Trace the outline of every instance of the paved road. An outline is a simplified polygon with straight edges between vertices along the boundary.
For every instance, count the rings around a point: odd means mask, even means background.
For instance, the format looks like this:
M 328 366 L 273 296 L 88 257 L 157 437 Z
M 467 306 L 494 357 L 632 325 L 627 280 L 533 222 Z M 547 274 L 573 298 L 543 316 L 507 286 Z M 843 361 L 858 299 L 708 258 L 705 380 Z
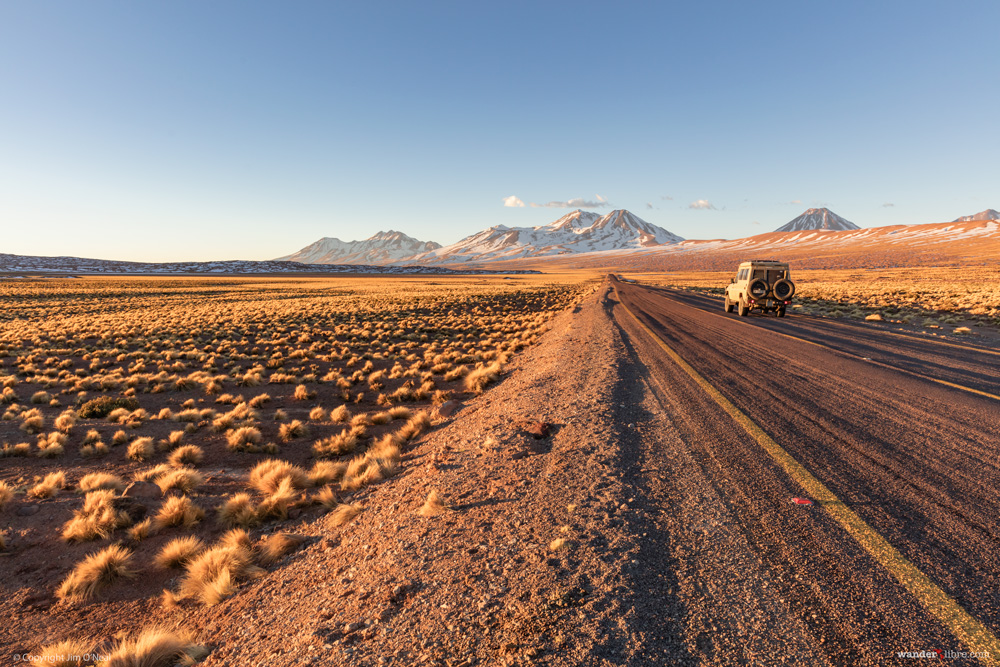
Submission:
M 635 482 L 647 491 L 646 510 L 672 537 L 668 548 L 675 560 L 694 655 L 702 664 L 918 664 L 927 660 L 899 656 L 899 651 L 968 651 L 995 643 L 1000 623 L 1000 401 L 985 394 L 1000 396 L 1000 355 L 809 317 L 740 316 L 724 313 L 720 299 L 614 281 L 617 295 L 608 305 L 633 355 L 635 392 L 651 394 L 636 402 L 635 427 L 655 434 Z M 883 539 L 902 556 L 896 560 L 920 571 L 908 590 L 886 564 L 887 556 L 847 531 L 836 518 L 836 504 L 799 506 L 790 499 L 807 495 L 800 483 L 641 327 L 623 306 L 824 486 L 871 532 L 872 540 Z M 985 630 L 978 648 L 956 638 L 956 628 Z M 987 659 L 954 660 L 952 664 L 998 664 L 1000 654 Z M 929 609 L 928 599 L 942 601 L 962 613 Z M 922 602 L 912 590 L 930 591 Z

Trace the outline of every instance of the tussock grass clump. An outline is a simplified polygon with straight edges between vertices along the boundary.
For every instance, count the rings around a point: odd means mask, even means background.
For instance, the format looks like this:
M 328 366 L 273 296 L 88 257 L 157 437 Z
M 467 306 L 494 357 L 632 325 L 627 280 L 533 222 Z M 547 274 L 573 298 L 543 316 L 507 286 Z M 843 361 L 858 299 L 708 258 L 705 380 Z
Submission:
M 203 542 L 196 536 L 177 537 L 164 545 L 155 558 L 154 565 L 162 569 L 170 569 L 183 567 L 195 556 L 205 548 Z
M 279 428 L 279 434 L 282 441 L 287 442 L 293 439 L 306 436 L 309 431 L 305 424 L 298 420 L 293 420 L 292 422 L 281 424 Z
M 141 462 L 151 459 L 155 453 L 154 443 L 152 437 L 141 437 L 136 439 L 128 445 L 127 456 L 129 459 Z
M 54 426 L 59 432 L 68 433 L 75 424 L 76 418 L 73 412 L 69 411 L 70 412 L 65 412 L 57 417 L 54 422 Z
M 300 546 L 306 539 L 304 536 L 294 535 L 286 533 L 274 533 L 261 541 L 257 549 L 257 562 L 265 567 L 275 564 L 283 557 Z
M 33 394 L 30 399 L 32 403 L 37 404 L 48 404 L 52 400 L 52 396 L 48 392 L 42 391 L 38 391 Z
M 156 531 L 155 530 L 152 517 L 147 517 L 140 522 L 135 524 L 128 529 L 128 536 L 131 541 L 137 543 L 145 539 Z
M 157 513 L 153 518 L 154 527 L 158 530 L 172 526 L 181 526 L 186 529 L 194 528 L 204 517 L 204 511 L 187 496 L 172 496 L 165 499 Z
M 309 480 L 311 486 L 323 486 L 341 479 L 346 471 L 347 467 L 347 463 L 326 461 L 317 461 L 313 466 L 308 473 Z
M 428 517 L 436 516 L 445 512 L 452 511 L 451 508 L 444 504 L 437 490 L 432 490 L 418 512 L 421 516 Z
M 128 441 L 128 436 L 124 430 L 118 430 L 113 434 L 112 439 L 112 446 L 119 446 L 124 444 Z
M 219 542 L 191 559 L 188 564 L 178 592 L 172 596 L 174 602 L 193 598 L 208 606 L 215 605 L 235 592 L 237 581 L 256 578 L 264 574 L 264 570 L 255 565 L 249 537 L 245 530 L 234 529 L 222 537 Z
M 203 459 L 204 453 L 202 449 L 195 445 L 183 445 L 172 452 L 168 458 L 169 465 L 179 467 L 186 465 L 190 465 L 197 466 Z
M 322 487 L 319 491 L 314 494 L 312 498 L 312 502 L 320 505 L 326 509 L 331 510 L 335 508 L 339 505 L 339 498 L 335 489 L 332 486 L 328 485 Z
M 158 443 L 158 448 L 162 451 L 172 451 L 181 446 L 186 434 L 184 430 L 178 430 L 170 432 L 169 436 Z
M 245 426 L 227 432 L 227 447 L 232 451 L 259 451 L 258 446 L 262 438 L 261 432 L 256 427 Z
M 204 477 L 198 472 L 189 468 L 178 468 L 162 475 L 157 478 L 155 482 L 160 488 L 164 495 L 171 490 L 177 490 L 184 494 L 188 494 L 200 485 L 204 483 Z
M 231 527 L 249 528 L 258 525 L 260 521 L 253 499 L 248 493 L 241 492 L 235 494 L 224 501 L 218 510 L 218 521 L 224 525 Z
M 326 409 L 320 406 L 316 406 L 310 410 L 309 415 L 309 419 L 314 422 L 321 422 L 326 420 L 327 414 Z
M 83 657 L 95 655 L 93 643 L 77 639 L 70 639 L 44 646 L 39 650 L 37 656 L 32 656 L 32 662 L 49 667 L 81 667 L 94 665 L 94 661 Z
M 296 388 L 292 397 L 296 400 L 310 400 L 315 397 L 316 393 L 304 385 L 300 383 Z
M 87 492 L 100 489 L 109 489 L 119 491 L 123 490 L 125 486 L 124 482 L 120 477 L 109 473 L 96 472 L 90 473 L 81 478 L 78 484 L 80 491 Z
M 493 364 L 482 366 L 471 371 L 464 377 L 464 386 L 467 391 L 477 394 L 481 394 L 489 384 L 499 379 L 499 374 L 501 370 L 501 363 L 493 363 Z
M 353 452 L 357 447 L 360 441 L 359 437 L 355 431 L 351 429 L 347 429 L 338 434 L 315 441 L 312 447 L 313 455 L 320 458 L 341 456 Z
M 36 455 L 41 458 L 52 458 L 60 456 L 64 453 L 64 447 L 68 440 L 65 434 L 57 432 L 53 432 L 46 435 L 42 435 L 38 436 L 37 444 L 38 450 Z
M 86 600 L 92 598 L 118 579 L 135 577 L 135 573 L 131 568 L 132 552 L 118 545 L 112 545 L 85 557 L 62 582 L 56 592 L 58 599 L 71 601 Z
M 67 541 L 86 541 L 105 538 L 111 535 L 116 529 L 128 526 L 133 522 L 127 511 L 117 509 L 115 505 L 115 491 L 111 489 L 97 489 L 86 494 L 83 507 L 75 512 L 73 517 L 63 527 L 62 538 Z
M 282 481 L 288 478 L 293 489 L 303 489 L 310 485 L 309 475 L 305 470 L 287 461 L 276 459 L 269 459 L 258 464 L 252 469 L 249 475 L 249 483 L 251 487 L 265 494 L 270 494 L 278 489 Z
M 347 524 L 354 520 L 362 510 L 360 503 L 352 503 L 350 504 L 339 504 L 330 514 L 330 522 L 336 526 L 342 526 Z
M 257 515 L 259 519 L 264 520 L 273 518 L 280 519 L 287 518 L 289 509 L 296 504 L 298 493 L 290 477 L 283 477 L 276 488 L 262 499 L 257 508 Z
M 52 497 L 59 493 L 59 491 L 65 488 L 66 484 L 66 477 L 65 473 L 60 471 L 47 474 L 43 480 L 32 487 L 28 492 L 28 496 L 39 499 L 44 499 Z
M 348 422 L 351 418 L 350 411 L 346 405 L 341 405 L 331 411 L 329 416 L 331 422 Z
M 2 511 L 9 502 L 13 499 L 15 491 L 11 485 L 5 481 L 0 480 L 0 511 Z
M 208 649 L 195 643 L 189 636 L 158 628 L 144 629 L 133 637 L 122 641 L 108 655 L 106 661 L 99 663 L 108 667 L 173 667 L 177 665 L 193 665 L 208 655 Z

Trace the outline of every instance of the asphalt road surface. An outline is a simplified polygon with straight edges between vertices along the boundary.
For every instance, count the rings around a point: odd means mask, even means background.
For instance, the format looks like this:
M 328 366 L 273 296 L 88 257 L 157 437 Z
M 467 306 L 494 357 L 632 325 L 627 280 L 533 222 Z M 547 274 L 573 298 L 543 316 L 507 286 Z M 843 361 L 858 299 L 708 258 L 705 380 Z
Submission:
M 616 281 L 607 307 L 624 334 L 633 367 L 633 391 L 632 413 L 622 416 L 652 443 L 634 468 L 645 511 L 662 530 L 684 608 L 692 662 L 722 664 L 815 664 L 848 665 L 921 664 L 929 659 L 904 655 L 930 651 L 945 664 L 1000 664 L 996 640 L 1000 627 L 1000 357 L 993 351 L 894 334 L 868 326 L 806 317 L 725 314 L 719 298 Z M 760 443 L 767 438 L 803 471 L 796 473 Z M 805 478 L 812 478 L 833 496 L 812 499 Z M 675 352 L 702 381 L 683 368 L 668 350 Z M 794 504 L 793 497 L 815 500 L 813 505 Z M 706 384 L 732 405 L 723 407 Z

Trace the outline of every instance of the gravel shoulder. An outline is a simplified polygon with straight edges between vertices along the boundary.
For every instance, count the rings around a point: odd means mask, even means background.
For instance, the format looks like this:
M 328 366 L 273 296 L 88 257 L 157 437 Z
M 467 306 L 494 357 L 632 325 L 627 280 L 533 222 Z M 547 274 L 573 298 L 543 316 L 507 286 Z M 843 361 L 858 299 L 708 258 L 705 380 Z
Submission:
M 205 665 L 398 664 L 518 664 L 532 662 L 555 665 L 689 663 L 681 624 L 683 613 L 662 542 L 668 537 L 645 516 L 641 501 L 622 469 L 640 465 L 635 440 L 625 437 L 620 413 L 640 398 L 622 375 L 625 346 L 607 311 L 607 283 L 592 297 L 555 319 L 541 343 L 517 357 L 500 383 L 470 402 L 405 455 L 402 474 L 373 488 L 358 518 L 341 528 L 321 519 L 294 530 L 312 537 L 311 543 L 287 559 L 287 564 L 218 606 L 189 612 L 182 624 L 202 629 L 202 639 L 215 646 Z M 418 514 L 431 490 L 450 508 L 433 517 Z M 659 561 L 657 572 L 641 572 L 649 558 Z

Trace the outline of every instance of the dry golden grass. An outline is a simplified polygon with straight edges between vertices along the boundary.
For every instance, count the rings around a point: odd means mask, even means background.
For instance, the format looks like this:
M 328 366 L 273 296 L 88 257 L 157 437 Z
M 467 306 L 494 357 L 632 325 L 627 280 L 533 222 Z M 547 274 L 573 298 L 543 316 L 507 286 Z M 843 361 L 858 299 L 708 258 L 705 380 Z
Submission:
M 184 566 L 195 556 L 204 549 L 204 543 L 195 535 L 175 538 L 163 546 L 154 559 L 154 565 L 159 568 L 164 569 L 178 568 Z
M 79 489 L 84 492 L 87 492 L 99 489 L 111 489 L 119 492 L 125 488 L 125 484 L 123 480 L 116 475 L 108 473 L 97 472 L 90 473 L 81 478 L 78 484 Z
M 260 523 L 256 507 L 250 494 L 240 492 L 226 499 L 219 508 L 218 513 L 219 522 L 230 527 L 250 528 Z
M 193 598 L 209 606 L 216 604 L 235 592 L 235 586 L 238 581 L 259 577 L 265 572 L 255 565 L 249 537 L 245 530 L 235 529 L 225 535 L 214 545 L 193 558 L 188 564 L 178 592 L 173 599 L 178 601 Z
M 552 316 L 574 303 L 583 292 L 579 278 L 406 276 L 386 278 L 100 278 L 0 281 L 6 319 L 0 337 L 0 457 L 54 457 L 87 495 L 61 530 L 65 540 L 99 540 L 127 530 L 135 544 L 162 529 L 179 526 L 203 539 L 214 528 L 198 524 L 203 511 L 178 492 L 191 492 L 227 526 L 248 526 L 284 519 L 293 507 L 307 513 L 332 510 L 331 523 L 347 522 L 362 509 L 354 492 L 397 473 L 410 442 L 432 426 L 427 411 L 450 397 L 468 395 L 464 381 L 471 368 L 501 368 L 512 353 L 537 339 Z M 127 512 L 145 500 L 115 498 L 119 485 L 87 474 L 113 472 L 126 479 L 154 481 L 170 495 L 136 526 Z M 232 592 L 247 572 L 230 568 L 187 592 L 201 601 L 219 600 Z M 250 493 L 235 493 L 223 483 L 231 469 L 248 473 Z M 203 484 L 190 468 L 206 462 L 222 473 L 222 484 Z M 278 453 L 289 461 L 256 467 L 254 452 Z M 8 461 L 37 471 L 43 460 Z M 107 405 L 107 412 L 85 411 L 83 405 Z M 18 495 L 33 486 L 18 480 Z M 52 504 L 73 504 L 80 501 L 68 497 Z M 309 460 L 314 441 L 315 454 L 328 460 Z
M 193 665 L 208 655 L 208 649 L 195 643 L 189 636 L 160 628 L 149 628 L 141 631 L 132 637 L 122 640 L 100 664 L 109 667 L 173 667 L 177 665 Z
M 168 463 L 173 466 L 178 467 L 186 465 L 198 466 L 204 458 L 204 453 L 201 447 L 189 444 L 180 446 L 172 452 L 168 458 Z
M 184 494 L 189 494 L 196 488 L 204 483 L 204 477 L 198 472 L 189 468 L 178 468 L 156 478 L 155 482 L 164 494 L 171 490 L 177 490 Z
M 347 524 L 354 520 L 363 509 L 358 503 L 352 503 L 350 504 L 339 504 L 330 514 L 330 522 L 336 526 L 342 526 Z
M 421 516 L 428 517 L 436 516 L 445 512 L 452 511 L 442 500 L 437 490 L 432 490 L 428 495 L 424 503 L 418 511 Z
M 132 552 L 118 545 L 112 545 L 88 556 L 75 567 L 59 586 L 56 593 L 59 599 L 72 601 L 85 600 L 92 598 L 119 578 L 132 578 L 135 574 L 131 567 Z
M 149 437 L 141 437 L 135 439 L 128 447 L 127 455 L 129 459 L 142 462 L 150 459 L 154 456 L 155 450 L 153 439 Z
M 97 489 L 86 494 L 83 507 L 75 512 L 73 517 L 64 525 L 62 532 L 62 538 L 67 541 L 86 541 L 105 538 L 109 536 L 116 530 L 131 525 L 132 519 L 125 510 L 120 510 L 115 507 L 115 491 L 111 489 Z
M 80 639 L 71 639 L 43 646 L 33 658 L 33 662 L 48 667 L 75 667 L 92 666 L 96 662 L 89 658 L 96 654 L 94 643 Z
M 204 518 L 204 511 L 187 496 L 172 496 L 165 499 L 153 519 L 153 525 L 157 531 L 167 527 L 180 526 L 186 529 L 191 529 Z
M 261 565 L 266 567 L 274 564 L 281 560 L 284 556 L 297 548 L 304 542 L 306 538 L 302 536 L 285 533 L 274 533 L 261 541 L 257 549 L 257 562 Z
M 53 497 L 66 486 L 66 474 L 60 470 L 49 474 L 40 482 L 35 485 L 28 491 L 28 495 L 33 498 L 42 499 Z
M 4 510 L 7 504 L 13 499 L 15 491 L 11 485 L 5 481 L 0 480 L 0 511 Z
M 285 479 L 289 479 L 291 487 L 295 489 L 302 489 L 307 487 L 311 484 L 308 473 L 303 469 L 287 461 L 276 459 L 269 459 L 258 464 L 251 470 L 248 480 L 251 487 L 265 494 L 274 493 Z

